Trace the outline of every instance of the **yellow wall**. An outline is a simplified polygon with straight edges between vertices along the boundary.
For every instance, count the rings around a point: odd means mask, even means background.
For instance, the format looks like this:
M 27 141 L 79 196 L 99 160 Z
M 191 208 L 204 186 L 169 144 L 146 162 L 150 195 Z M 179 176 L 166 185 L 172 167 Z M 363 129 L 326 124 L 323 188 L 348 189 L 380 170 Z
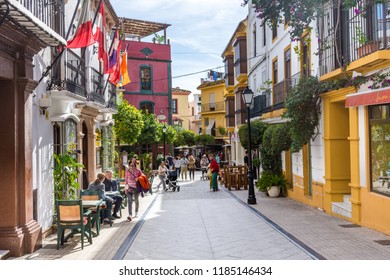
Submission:
M 177 116 L 179 118 L 183 120 L 182 123 L 182 127 L 187 130 L 190 129 L 190 122 L 189 122 L 191 117 L 190 115 L 189 106 L 188 95 L 178 94 L 174 94 L 173 92 L 172 99 L 177 99 L 178 112 L 177 114 L 173 114 L 173 116 Z
M 202 123 L 202 130 L 203 134 L 206 133 L 206 128 L 204 120 L 207 118 L 211 119 L 215 119 L 216 134 L 218 134 L 218 127 L 222 127 L 226 129 L 226 120 L 225 116 L 226 112 L 225 107 L 225 101 L 224 103 L 225 98 L 224 96 L 228 93 L 226 89 L 224 81 L 219 82 L 221 83 L 214 84 L 217 82 L 210 82 L 208 87 L 206 84 L 198 88 L 201 90 L 201 100 L 202 104 L 210 104 L 210 94 L 214 94 L 214 103 L 223 103 L 223 110 L 219 110 L 204 112 L 203 109 L 201 113 Z
M 369 136 L 368 111 L 366 106 L 364 121 L 364 126 L 366 129 L 365 137 L 366 137 L 365 141 L 366 145 L 365 150 L 362 154 L 366 160 L 367 169 L 361 172 L 366 172 L 366 187 L 359 187 L 359 196 L 361 197 L 360 206 L 361 225 L 367 227 L 380 231 L 386 234 L 390 234 L 390 197 L 375 193 L 370 191 L 370 168 L 369 141 Z

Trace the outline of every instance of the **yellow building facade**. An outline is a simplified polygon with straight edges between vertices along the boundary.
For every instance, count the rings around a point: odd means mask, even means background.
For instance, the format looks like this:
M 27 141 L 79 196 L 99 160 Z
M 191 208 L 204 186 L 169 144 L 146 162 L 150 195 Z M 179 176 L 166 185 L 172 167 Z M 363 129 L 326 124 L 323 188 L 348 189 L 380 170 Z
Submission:
M 191 130 L 190 123 L 192 118 L 192 114 L 190 113 L 189 100 L 189 96 L 191 93 L 191 91 L 185 90 L 178 87 L 172 89 L 172 117 L 173 123 L 174 125 L 178 125 L 182 127 L 187 130 Z
M 348 23 L 353 31 L 354 23 L 358 22 L 366 31 L 366 37 L 373 39 L 366 42 L 358 42 L 347 37 L 342 39 L 350 43 L 345 51 L 351 60 L 342 67 L 336 65 L 332 67 L 332 61 L 324 59 L 320 62 L 320 80 L 325 82 L 339 80 L 348 76 L 352 81 L 361 80 L 364 82 L 356 86 L 348 86 L 326 93 L 322 95 L 323 106 L 325 178 L 323 205 L 326 212 L 360 225 L 380 231 L 390 235 L 390 190 L 389 186 L 390 172 L 390 142 L 390 90 L 388 80 L 390 69 L 390 53 L 386 35 L 388 24 L 383 32 L 375 32 L 377 26 L 382 27 L 382 17 L 383 3 L 376 3 L 367 5 L 367 16 L 355 15 Z M 366 20 L 368 15 L 371 19 L 370 23 Z
M 224 80 L 219 80 L 215 81 L 205 81 L 196 88 L 201 91 L 201 110 L 202 130 L 202 134 L 208 134 L 214 136 L 217 144 L 218 144 L 222 147 L 227 136 L 225 132 L 226 130 L 226 117 L 225 119 L 226 112 L 225 107 L 224 98 L 227 93 Z

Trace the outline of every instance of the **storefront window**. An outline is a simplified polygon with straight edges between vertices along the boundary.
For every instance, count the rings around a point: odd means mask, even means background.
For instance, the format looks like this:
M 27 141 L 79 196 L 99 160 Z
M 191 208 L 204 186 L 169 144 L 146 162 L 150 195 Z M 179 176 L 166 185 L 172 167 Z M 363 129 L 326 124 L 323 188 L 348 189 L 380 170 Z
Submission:
M 390 110 L 390 105 L 386 105 L 382 106 L 369 106 L 370 130 L 370 142 L 371 168 L 371 190 L 375 192 L 381 193 L 386 195 L 390 195 L 390 186 L 389 182 L 390 178 L 390 118 L 389 114 Z

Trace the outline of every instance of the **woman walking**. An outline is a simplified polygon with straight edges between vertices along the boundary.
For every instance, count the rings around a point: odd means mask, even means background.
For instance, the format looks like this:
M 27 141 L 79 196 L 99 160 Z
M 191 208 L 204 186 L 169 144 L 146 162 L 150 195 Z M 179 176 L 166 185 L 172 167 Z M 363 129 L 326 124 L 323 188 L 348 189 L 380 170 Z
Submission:
M 190 155 L 188 159 L 188 163 L 189 175 L 190 180 L 194 180 L 195 164 L 195 159 L 193 155 Z
M 134 162 L 130 161 L 129 165 L 129 169 L 126 170 L 125 179 L 126 188 L 126 192 L 128 200 L 128 214 L 127 220 L 130 221 L 132 220 L 132 210 L 133 200 L 135 204 L 135 216 L 133 217 L 137 217 L 139 208 L 139 192 L 138 192 L 136 184 L 137 184 L 138 178 L 142 173 L 136 166 Z
M 167 168 L 164 161 L 162 161 L 158 169 L 158 174 L 160 181 L 160 182 L 157 186 L 157 191 L 158 191 L 161 184 L 163 185 L 163 190 L 165 191 L 167 190 L 165 180 L 166 176 Z

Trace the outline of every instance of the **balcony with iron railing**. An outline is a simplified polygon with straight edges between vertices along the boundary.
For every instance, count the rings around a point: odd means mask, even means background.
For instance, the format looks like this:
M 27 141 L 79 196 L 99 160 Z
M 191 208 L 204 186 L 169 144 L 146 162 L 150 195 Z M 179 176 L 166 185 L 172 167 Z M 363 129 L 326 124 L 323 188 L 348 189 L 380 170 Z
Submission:
M 64 28 L 64 1 L 56 0 L 48 1 L 50 0 L 9 0 L 0 2 L 0 14 L 6 15 L 12 23 L 27 30 L 37 37 L 46 44 L 52 46 L 57 46 L 60 44 L 66 45 Z
M 376 64 L 383 63 L 383 59 L 390 59 L 388 56 L 375 58 L 366 62 L 354 65 L 350 63 L 380 50 L 390 49 L 390 0 L 386 0 L 381 3 L 377 3 L 380 1 L 366 1 L 364 6 L 359 5 L 341 13 L 339 19 L 340 25 L 337 31 L 335 27 L 337 20 L 337 16 L 335 7 L 329 5 L 327 11 L 319 20 L 319 32 L 320 41 L 319 56 L 320 60 L 319 75 L 322 76 L 344 67 L 350 71 L 354 70 L 363 72 L 365 67 L 372 67 Z
M 108 83 L 108 92 L 109 100 L 108 98 L 107 108 L 114 109 L 112 110 L 117 110 L 116 95 L 116 86 L 114 84 L 110 83 Z
M 291 77 L 284 80 L 278 83 L 273 86 L 272 95 L 272 105 L 270 105 L 270 99 L 269 101 L 270 93 L 268 97 L 266 93 L 264 96 L 266 97 L 261 101 L 265 104 L 263 110 L 262 108 L 262 113 L 266 113 L 283 108 L 284 108 L 285 102 L 287 99 L 289 95 L 291 88 L 297 84 L 299 80 L 302 75 L 305 75 L 304 72 L 299 72 L 297 73 Z
M 93 68 L 91 68 L 91 83 L 92 87 L 91 96 L 90 95 L 91 100 L 97 102 L 101 104 L 105 104 L 105 101 L 103 87 L 103 74 L 102 74 L 95 69 Z
M 224 102 L 213 102 L 215 103 L 202 104 L 202 113 L 207 112 L 219 111 L 223 111 L 225 109 Z
M 84 60 L 74 52 L 68 49 L 66 54 L 62 56 L 62 59 L 53 64 L 52 73 L 52 79 L 48 81 L 47 90 L 66 90 L 72 93 L 82 97 L 86 98 L 85 81 L 85 67 Z
M 264 95 L 257 95 L 259 96 L 255 96 L 253 100 L 253 106 L 250 110 L 250 118 L 260 117 L 262 114 L 263 110 L 266 106 L 266 96 Z

